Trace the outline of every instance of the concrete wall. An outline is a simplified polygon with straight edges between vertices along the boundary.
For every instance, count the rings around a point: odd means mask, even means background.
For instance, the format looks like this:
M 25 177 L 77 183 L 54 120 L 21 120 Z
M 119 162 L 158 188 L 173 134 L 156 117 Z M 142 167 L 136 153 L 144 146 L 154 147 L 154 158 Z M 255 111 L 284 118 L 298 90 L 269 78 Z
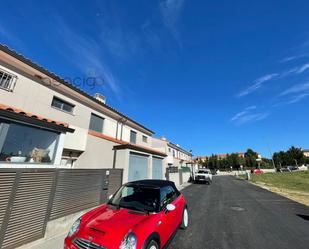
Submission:
M 191 174 L 190 172 L 184 172 L 182 173 L 183 179 L 183 183 L 185 183 L 189 181 Z
M 177 187 L 180 185 L 179 182 L 179 172 L 175 173 L 169 173 L 169 180 L 174 182 Z
M 86 150 L 82 153 L 74 164 L 75 168 L 112 168 L 113 166 L 113 156 L 114 158 L 113 146 L 118 144 L 111 142 L 107 140 L 90 135 L 88 135 Z

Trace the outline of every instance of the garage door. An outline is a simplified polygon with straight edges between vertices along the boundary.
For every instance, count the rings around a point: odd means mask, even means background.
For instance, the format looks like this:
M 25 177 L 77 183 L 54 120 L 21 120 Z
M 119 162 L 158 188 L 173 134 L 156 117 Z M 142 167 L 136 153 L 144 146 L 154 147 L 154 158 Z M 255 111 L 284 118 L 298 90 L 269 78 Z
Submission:
M 128 177 L 129 181 L 141 180 L 142 179 L 147 179 L 148 160 L 148 158 L 147 156 L 143 156 L 131 153 L 130 155 L 129 162 L 129 175 Z
M 162 163 L 162 159 L 153 157 L 152 162 L 153 160 L 152 171 L 152 178 L 155 179 L 161 179 L 163 178 L 162 165 L 163 165 Z

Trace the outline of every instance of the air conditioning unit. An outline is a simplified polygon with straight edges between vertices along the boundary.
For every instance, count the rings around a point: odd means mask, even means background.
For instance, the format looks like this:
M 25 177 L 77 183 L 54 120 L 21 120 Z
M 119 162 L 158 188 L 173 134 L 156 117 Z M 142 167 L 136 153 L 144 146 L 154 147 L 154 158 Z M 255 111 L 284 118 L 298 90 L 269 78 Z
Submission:
M 99 101 L 105 104 L 106 102 L 106 97 L 99 93 L 95 93 L 94 98 Z

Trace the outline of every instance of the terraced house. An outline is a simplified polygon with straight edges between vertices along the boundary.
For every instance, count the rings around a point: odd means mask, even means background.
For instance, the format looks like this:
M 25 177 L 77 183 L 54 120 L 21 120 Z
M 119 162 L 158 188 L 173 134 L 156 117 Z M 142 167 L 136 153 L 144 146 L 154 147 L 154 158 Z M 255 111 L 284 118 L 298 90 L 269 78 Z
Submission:
M 0 52 L 0 167 L 22 167 L 34 167 L 95 168 L 123 168 L 123 182 L 145 178 L 164 178 L 165 171 L 163 161 L 169 152 L 152 147 L 154 132 L 106 104 L 105 99 L 102 95 L 91 96 L 63 79 L 5 46 L 0 45 Z
M 188 151 L 182 148 L 177 144 L 175 144 L 169 141 L 164 137 L 160 137 L 162 138 L 153 138 L 152 146 L 156 149 L 157 149 L 166 154 L 167 155 L 164 161 L 165 168 L 166 167 L 177 167 L 175 168 L 183 167 L 188 166 L 186 165 L 192 161 L 192 155 L 191 151 Z

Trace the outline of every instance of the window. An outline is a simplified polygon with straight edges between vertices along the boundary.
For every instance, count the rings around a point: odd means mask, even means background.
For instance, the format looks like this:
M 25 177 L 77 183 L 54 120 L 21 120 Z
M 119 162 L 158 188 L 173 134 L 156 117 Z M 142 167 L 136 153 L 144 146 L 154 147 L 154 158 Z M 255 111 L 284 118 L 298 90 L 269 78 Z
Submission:
M 160 205 L 161 209 L 165 207 L 169 204 L 173 202 L 177 197 L 177 193 L 176 192 L 172 186 L 166 186 L 161 188 L 160 197 Z
M 131 130 L 130 133 L 130 143 L 136 144 L 136 140 L 137 134 L 136 132 Z
M 5 70 L 0 70 L 0 88 L 5 89 L 9 91 L 13 91 L 17 78 L 16 76 L 4 71 Z
M 56 108 L 62 110 L 66 112 L 73 113 L 73 110 L 75 106 L 56 97 L 53 97 L 52 103 L 51 105 Z
M 173 157 L 175 157 L 175 150 L 173 150 Z
M 146 142 L 147 144 L 148 140 L 147 136 L 142 135 L 144 136 L 142 136 L 142 140 L 145 144 Z
M 146 186 L 137 185 L 131 184 L 133 185 L 125 185 L 120 188 L 108 203 L 108 204 L 129 209 L 138 211 L 153 212 L 157 212 L 159 208 L 159 202 L 160 194 L 159 189 L 155 188 L 151 188 Z
M 171 148 L 168 148 L 168 151 L 171 152 Z
M 52 163 L 56 150 L 59 133 L 47 130 L 37 128 L 13 122 L 0 122 L 0 161 L 4 161 L 14 163 Z
M 98 116 L 94 114 L 91 114 L 90 124 L 89 126 L 89 130 L 95 131 L 101 133 L 103 133 L 103 130 L 104 118 Z

